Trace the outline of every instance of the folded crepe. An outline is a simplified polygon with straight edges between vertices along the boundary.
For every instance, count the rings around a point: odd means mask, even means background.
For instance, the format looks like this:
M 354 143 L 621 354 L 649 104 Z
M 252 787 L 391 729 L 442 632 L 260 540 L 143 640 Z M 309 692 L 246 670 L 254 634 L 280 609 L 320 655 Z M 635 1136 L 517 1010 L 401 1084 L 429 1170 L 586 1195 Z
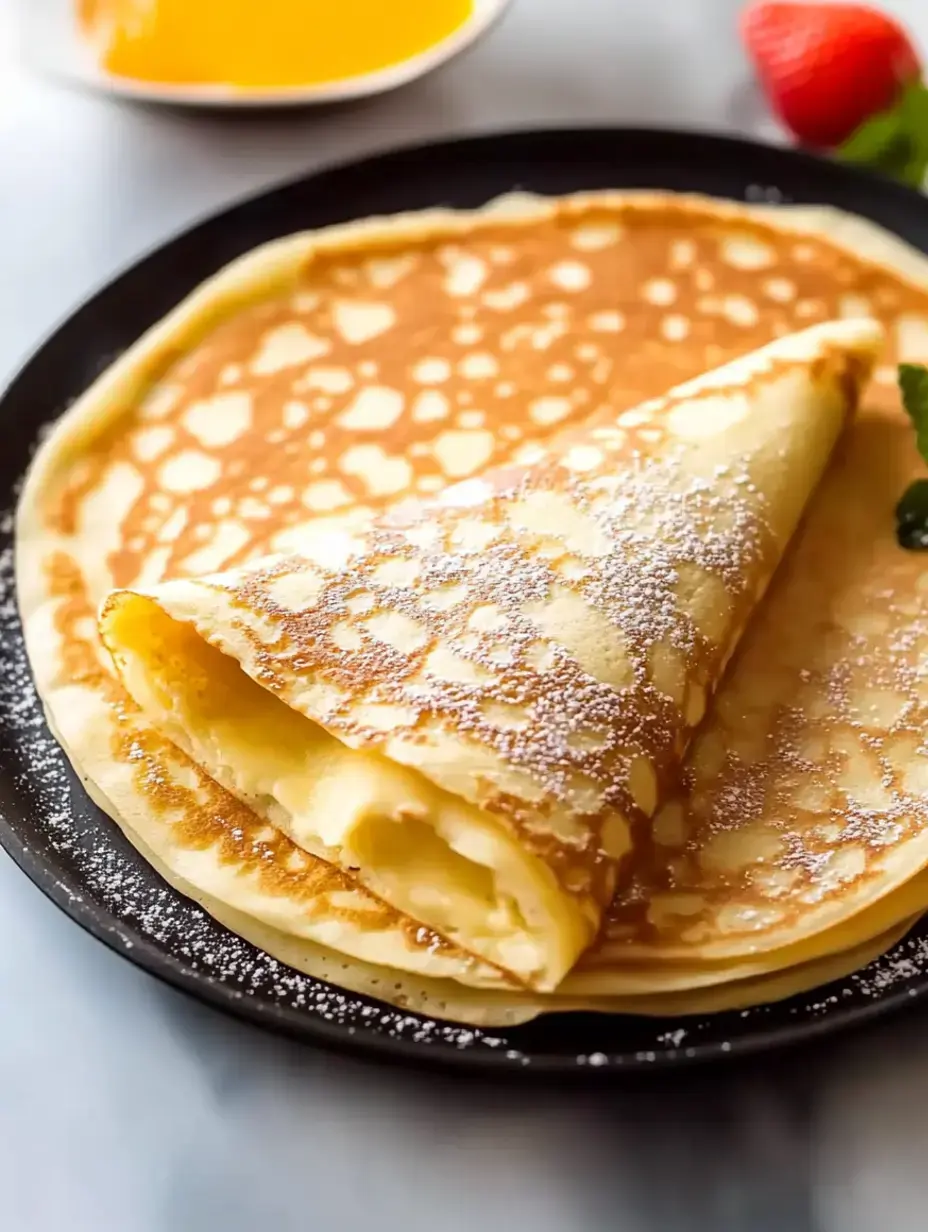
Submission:
M 555 988 L 596 934 L 636 827 L 653 817 L 753 608 L 763 593 L 874 362 L 883 338 L 878 324 L 861 320 L 825 324 L 784 339 L 632 410 L 603 413 L 515 465 L 455 485 L 437 499 L 306 541 L 299 554 L 270 557 L 221 574 L 117 590 L 103 603 L 100 630 L 125 687 L 148 719 L 212 778 L 305 851 L 343 869 L 381 900 L 480 959 L 463 977 L 478 984 L 503 978 L 541 992 Z
M 924 721 L 923 559 L 895 544 L 892 509 L 908 482 L 924 472 L 896 387 L 896 361 L 928 361 L 928 260 L 873 224 L 826 208 L 752 206 L 666 193 L 604 192 L 565 198 L 505 200 L 472 213 L 426 212 L 288 237 L 246 255 L 201 287 L 118 359 L 62 417 L 37 451 L 16 513 L 16 583 L 31 666 L 52 728 L 92 797 L 168 884 L 259 950 L 244 961 L 237 937 L 179 958 L 184 967 L 225 981 L 232 961 L 258 983 L 271 956 L 308 976 L 273 992 L 288 1006 L 325 1005 L 334 995 L 325 983 L 436 1016 L 501 1027 L 561 1007 L 648 1013 L 648 990 L 668 996 L 667 1013 L 701 1011 L 709 977 L 748 1005 L 822 983 L 836 954 L 847 971 L 891 940 L 898 923 L 922 909 L 926 837 Z M 232 568 L 271 552 L 290 552 L 333 517 L 355 519 L 514 458 L 606 401 L 618 411 L 815 320 L 876 316 L 888 332 L 884 360 L 787 557 L 739 649 L 680 777 L 650 827 L 638 827 L 600 936 L 553 995 L 517 992 L 501 971 L 494 989 L 467 987 L 478 960 L 363 889 L 350 873 L 309 855 L 222 788 L 149 724 L 116 678 L 95 619 L 107 591 Z M 137 863 L 93 834 L 74 837 L 87 850 L 86 883 L 143 938 L 166 941 L 122 891 Z M 865 991 L 906 961 L 897 954 L 888 968 L 863 977 Z M 177 922 L 196 917 L 188 901 L 176 901 Z

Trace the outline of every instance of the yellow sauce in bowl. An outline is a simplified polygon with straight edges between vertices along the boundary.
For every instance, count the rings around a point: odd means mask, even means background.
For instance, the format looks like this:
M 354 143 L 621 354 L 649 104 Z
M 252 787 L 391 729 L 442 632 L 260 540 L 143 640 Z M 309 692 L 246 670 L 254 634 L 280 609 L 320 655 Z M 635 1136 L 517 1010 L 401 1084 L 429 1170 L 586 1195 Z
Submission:
M 474 0 L 77 0 L 78 23 L 96 50 L 101 67 L 110 74 L 148 83 L 227 86 L 245 90 L 276 89 L 325 84 L 363 75 L 401 63 L 437 45 L 467 22 L 473 12 Z

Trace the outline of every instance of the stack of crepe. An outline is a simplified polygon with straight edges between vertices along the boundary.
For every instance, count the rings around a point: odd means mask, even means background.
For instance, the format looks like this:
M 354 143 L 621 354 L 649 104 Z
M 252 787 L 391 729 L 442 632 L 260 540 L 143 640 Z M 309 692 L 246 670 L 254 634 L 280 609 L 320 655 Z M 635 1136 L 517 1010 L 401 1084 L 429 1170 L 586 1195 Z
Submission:
M 894 387 L 894 361 L 928 359 L 928 264 L 868 224 L 822 211 L 760 210 L 668 194 L 595 194 L 556 201 L 513 199 L 476 214 L 433 213 L 362 224 L 273 243 L 222 272 L 133 348 L 64 416 L 37 455 L 18 512 L 18 577 L 28 648 L 50 723 L 96 799 L 165 878 L 236 932 L 304 972 L 466 1022 L 508 1023 L 551 1009 L 683 1013 L 776 999 L 855 969 L 901 936 L 928 896 L 928 753 L 920 742 L 926 693 L 919 557 L 897 547 L 891 512 L 917 461 Z

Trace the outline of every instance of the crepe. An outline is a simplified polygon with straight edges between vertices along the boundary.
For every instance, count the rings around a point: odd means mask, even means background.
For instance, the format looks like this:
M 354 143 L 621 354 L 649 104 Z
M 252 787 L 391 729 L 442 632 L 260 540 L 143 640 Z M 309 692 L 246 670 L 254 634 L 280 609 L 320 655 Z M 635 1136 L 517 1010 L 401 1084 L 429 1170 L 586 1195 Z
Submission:
M 893 361 L 928 359 L 928 274 L 921 256 L 871 225 L 827 210 L 764 209 L 666 194 L 603 193 L 556 201 L 510 200 L 505 210 L 381 220 L 277 242 L 229 267 L 132 349 L 64 416 L 38 454 L 17 518 L 17 574 L 28 647 L 48 715 L 92 792 L 163 875 L 244 936 L 304 971 L 400 1004 L 468 1021 L 509 1023 L 556 1004 L 556 997 L 512 990 L 511 980 L 466 952 L 400 914 L 330 866 L 301 856 L 292 843 L 215 785 L 147 724 L 115 680 L 96 634 L 96 607 L 107 591 L 236 566 L 270 552 L 286 552 L 323 522 L 364 522 L 373 511 L 531 452 L 538 441 L 607 404 L 617 411 L 779 336 L 834 316 L 876 316 L 890 331 L 888 353 L 826 484 L 854 497 L 838 553 L 832 523 L 812 508 L 797 547 L 764 603 L 782 602 L 780 623 L 766 628 L 767 651 L 795 692 L 818 680 L 819 633 L 841 619 L 848 632 L 828 645 L 835 666 L 863 655 L 876 680 L 895 672 L 901 639 L 917 640 L 921 561 L 895 548 L 892 505 L 919 465 L 895 391 Z M 862 876 L 840 880 L 831 874 L 860 831 L 834 821 L 831 803 L 802 815 L 798 845 L 727 873 L 697 857 L 712 834 L 696 825 L 675 845 L 657 842 L 670 828 L 638 826 L 606 928 L 558 992 L 608 1005 L 608 989 L 662 987 L 750 969 L 775 971 L 809 951 L 838 954 L 859 927 L 889 928 L 898 894 L 924 864 L 925 804 L 912 792 L 908 819 L 900 826 L 897 809 L 871 809 Z M 684 862 L 703 934 L 684 940 L 686 914 L 662 915 L 660 855 L 666 849 L 669 879 Z M 782 728 L 783 710 L 770 696 L 724 732 L 726 742 Z M 790 920 L 789 932 L 761 912 L 750 929 L 728 932 L 728 903 L 742 921 L 745 884 L 754 907 L 772 904 Z M 772 802 L 744 819 L 790 832 L 794 814 Z M 910 734 L 888 714 L 866 729 L 868 740 Z M 876 612 L 885 624 L 878 640 L 849 630 Z M 912 743 L 902 749 L 904 772 L 916 779 L 923 759 Z M 818 774 L 831 793 L 835 760 L 826 758 Z M 778 640 L 783 629 L 797 632 L 785 663 Z M 448 977 L 496 985 L 501 991 L 465 989 Z M 385 388 L 405 393 L 391 409 L 376 392 Z M 821 600 L 803 624 L 803 605 L 813 591 Z M 883 777 L 871 766 L 863 795 Z M 865 901 L 885 912 L 871 926 Z M 720 939 L 729 957 L 711 955 Z M 827 901 L 826 928 L 815 926 Z
M 104 605 L 101 628 L 123 683 L 146 716 L 215 780 L 311 854 L 338 865 L 381 898 L 531 987 L 552 991 L 594 937 L 630 841 L 632 816 L 650 818 L 754 603 L 762 593 L 880 350 L 882 331 L 867 321 L 813 327 L 625 413 L 603 415 L 557 443 L 532 467 L 489 472 L 348 539 L 331 534 L 301 554 L 261 561 L 238 572 L 113 593 Z
M 854 927 L 873 906 L 897 920 L 928 901 L 916 876 L 928 861 L 928 751 L 923 740 L 928 692 L 924 653 L 928 639 L 921 613 L 926 584 L 921 556 L 899 548 L 894 532 L 893 507 L 922 466 L 894 387 L 895 371 L 887 365 L 838 453 L 807 524 L 736 656 L 730 675 L 694 746 L 678 791 L 666 802 L 614 899 L 599 947 L 586 958 L 588 972 L 601 972 L 609 988 L 616 965 L 740 960 L 749 955 L 772 965 L 794 943 L 819 937 L 822 946 L 843 927 Z M 924 291 L 872 268 L 847 307 L 867 311 L 879 304 L 892 333 L 891 360 L 928 361 L 928 316 Z M 927 285 L 926 259 L 859 220 L 828 218 L 832 234 Z

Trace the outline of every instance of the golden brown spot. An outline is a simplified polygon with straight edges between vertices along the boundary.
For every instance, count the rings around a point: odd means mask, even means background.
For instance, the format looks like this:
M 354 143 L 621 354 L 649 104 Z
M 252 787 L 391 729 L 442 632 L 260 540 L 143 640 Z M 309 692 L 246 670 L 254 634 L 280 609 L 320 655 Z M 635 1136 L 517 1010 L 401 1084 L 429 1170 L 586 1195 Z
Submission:
M 903 314 L 898 319 L 896 327 L 898 359 L 902 362 L 910 362 L 919 363 L 928 361 L 928 312 L 916 314 Z
M 411 413 L 414 420 L 420 423 L 444 419 L 450 414 L 450 404 L 447 397 L 439 391 L 433 390 L 427 390 L 417 394 L 412 404 Z
M 466 684 L 478 684 L 493 679 L 493 674 L 479 664 L 456 654 L 445 646 L 436 646 L 427 656 L 424 663 L 424 670 L 429 674 L 449 683 Z
M 661 333 L 668 342 L 679 342 L 685 340 L 690 331 L 690 323 L 687 317 L 680 314 L 668 314 L 661 319 Z
M 447 272 L 444 282 L 444 290 L 450 297 L 459 298 L 471 296 L 479 290 L 485 281 L 489 272 L 486 263 L 481 259 L 458 250 L 449 249 L 439 255 L 445 267 Z
M 602 464 L 604 459 L 602 451 L 597 447 L 590 445 L 575 445 L 565 454 L 562 460 L 562 465 L 568 469 L 577 472 L 591 471 Z
M 332 314 L 334 327 L 343 340 L 351 345 L 358 345 L 369 341 L 390 330 L 396 324 L 396 315 L 392 306 L 386 303 L 346 300 L 337 302 L 333 305 Z
M 694 241 L 690 239 L 674 239 L 671 243 L 669 249 L 669 265 L 672 270 L 678 270 L 687 269 L 693 265 L 696 259 L 698 250 Z
M 756 271 L 770 267 L 776 260 L 776 252 L 773 246 L 760 240 L 756 236 L 747 234 L 726 236 L 720 243 L 720 254 L 723 261 L 737 270 Z
M 783 304 L 788 303 L 796 298 L 797 290 L 795 282 L 782 276 L 765 279 L 761 285 L 763 293 L 774 302 Z
M 609 220 L 587 222 L 573 229 L 570 233 L 570 246 L 584 252 L 599 252 L 615 245 L 622 237 L 622 229 L 619 223 Z
M 361 390 L 337 418 L 340 426 L 353 431 L 383 431 L 392 426 L 402 414 L 404 407 L 404 397 L 398 390 L 383 386 L 370 386 Z
M 362 649 L 364 645 L 364 640 L 360 632 L 354 625 L 347 621 L 338 621 L 329 629 L 329 636 L 337 649 L 348 652 L 352 652 Z
M 626 319 L 623 313 L 615 310 L 606 310 L 591 314 L 589 321 L 590 328 L 597 333 L 619 333 L 625 328 Z
M 421 597 L 420 602 L 426 607 L 438 611 L 445 611 L 455 607 L 467 600 L 468 596 L 468 591 L 466 586 L 460 583 L 449 583 Z
M 451 366 L 447 360 L 439 358 L 424 358 L 416 363 L 412 370 L 412 378 L 420 384 L 439 384 L 448 380 L 451 375 Z
M 682 806 L 679 802 L 673 801 L 661 808 L 655 817 L 652 828 L 652 835 L 655 842 L 661 846 L 668 847 L 679 847 L 685 843 L 687 835 L 687 828 Z
M 412 470 L 408 461 L 401 457 L 391 457 L 378 443 L 352 446 L 342 455 L 339 466 L 344 474 L 357 477 L 365 484 L 368 494 L 372 496 L 388 495 L 407 490 L 412 476 Z
M 304 489 L 302 497 L 303 502 L 306 506 L 314 511 L 322 513 L 329 512 L 349 504 L 351 500 L 351 496 L 341 481 L 334 479 L 317 481 L 309 485 Z
M 464 357 L 458 365 L 458 371 L 460 375 L 469 380 L 482 380 L 491 378 L 497 375 L 499 368 L 497 361 L 491 354 L 477 352 Z
M 191 449 L 182 451 L 169 457 L 161 466 L 159 476 L 162 487 L 168 492 L 185 493 L 196 491 L 211 487 L 218 479 L 221 473 L 220 463 L 211 455 Z
M 530 294 L 529 284 L 522 282 L 514 282 L 502 288 L 485 292 L 482 297 L 482 302 L 489 308 L 497 312 L 508 312 L 516 309 L 528 301 Z
M 370 259 L 365 262 L 363 268 L 369 282 L 378 289 L 389 290 L 396 286 L 413 272 L 417 264 L 416 255 L 407 253 L 390 256 L 384 256 Z
M 472 323 L 465 323 L 455 326 L 452 330 L 452 339 L 460 345 L 465 346 L 473 345 L 478 343 L 482 340 L 484 332 L 480 327 Z
M 178 406 L 184 389 L 180 385 L 158 384 L 143 399 L 139 408 L 139 418 L 144 421 L 157 420 L 168 417 Z
M 350 390 L 354 384 L 354 378 L 348 368 L 332 366 L 310 366 L 295 387 L 298 392 L 308 392 L 317 390 L 332 395 L 342 394 Z
M 434 453 L 445 474 L 452 478 L 457 478 L 472 474 L 478 469 L 486 464 L 492 454 L 494 443 L 493 433 L 485 430 L 462 431 L 449 430 L 442 433 L 437 439 L 434 446 Z
M 723 298 L 722 309 L 725 316 L 733 325 L 747 328 L 757 325 L 759 318 L 759 313 L 757 307 L 746 295 L 728 295 Z
M 642 288 L 642 295 L 646 302 L 654 306 L 665 307 L 672 305 L 677 300 L 677 288 L 675 283 L 667 278 L 653 278 L 644 284 Z
M 132 434 L 132 448 L 135 459 L 142 464 L 156 460 L 173 444 L 175 435 L 173 428 L 163 425 L 155 425 L 142 428 Z
M 268 376 L 313 360 L 327 354 L 331 349 L 331 345 L 327 340 L 312 334 L 299 322 L 290 322 L 279 326 L 265 334 L 261 341 L 261 345 L 250 366 L 252 373 L 257 376 Z
M 540 425 L 547 425 L 556 423 L 568 417 L 572 409 L 570 400 L 565 398 L 549 396 L 537 399 L 530 404 L 529 412 L 533 421 Z
M 570 293 L 577 293 L 588 288 L 592 280 L 591 271 L 587 265 L 578 261 L 560 261 L 549 269 L 548 276 L 550 281 L 563 291 Z
M 600 843 L 603 851 L 609 859 L 619 860 L 631 849 L 631 840 L 630 829 L 626 819 L 618 814 L 613 814 L 603 823 L 600 834 Z
M 194 402 L 183 415 L 182 422 L 189 432 L 207 449 L 229 445 L 248 431 L 252 423 L 252 398 L 247 392 L 231 392 L 215 395 L 211 398 Z

